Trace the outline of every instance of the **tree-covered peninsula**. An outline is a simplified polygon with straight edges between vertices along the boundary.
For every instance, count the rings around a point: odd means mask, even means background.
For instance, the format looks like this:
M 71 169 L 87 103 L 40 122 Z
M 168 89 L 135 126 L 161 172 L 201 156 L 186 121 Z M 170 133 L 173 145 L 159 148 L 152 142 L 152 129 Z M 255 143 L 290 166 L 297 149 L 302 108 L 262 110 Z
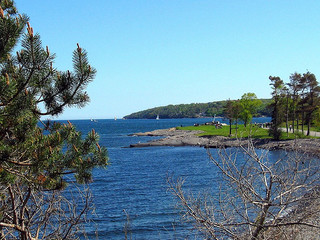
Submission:
M 227 104 L 227 100 L 222 101 L 218 101 L 206 103 L 196 103 L 186 104 L 172 105 L 157 107 L 137 112 L 131 114 L 124 117 L 124 118 L 129 119 L 154 119 L 158 116 L 163 119 L 178 118 L 195 118 L 204 117 L 223 116 L 225 115 L 224 112 L 225 105 Z M 257 111 L 257 116 L 271 116 L 271 110 L 267 107 L 271 104 L 271 99 L 260 99 L 262 103 L 259 107 Z

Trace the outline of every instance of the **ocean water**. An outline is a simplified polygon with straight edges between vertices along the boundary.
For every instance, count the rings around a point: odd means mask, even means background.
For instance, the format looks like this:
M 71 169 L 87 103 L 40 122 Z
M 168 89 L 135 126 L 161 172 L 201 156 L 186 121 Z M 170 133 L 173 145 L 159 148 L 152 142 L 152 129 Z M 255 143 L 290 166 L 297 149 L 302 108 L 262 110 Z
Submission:
M 95 222 L 86 226 L 89 239 L 125 239 L 124 228 L 127 221 L 126 212 L 130 219 L 130 225 L 128 229 L 128 238 L 137 239 L 195 239 L 195 233 L 191 224 L 181 222 L 181 213 L 177 205 L 177 200 L 168 189 L 167 176 L 180 177 L 185 179 L 184 190 L 196 194 L 200 192 L 213 194 L 217 193 L 219 186 L 219 176 L 214 166 L 210 161 L 204 148 L 194 147 L 165 147 L 127 148 L 130 144 L 152 140 L 156 137 L 144 137 L 128 136 L 129 134 L 179 126 L 184 126 L 207 122 L 213 119 L 171 119 L 149 120 L 99 120 L 95 122 L 88 120 L 75 120 L 71 121 L 77 128 L 85 134 L 93 128 L 100 134 L 100 145 L 107 147 L 111 164 L 105 169 L 95 169 L 93 175 L 94 182 L 90 184 L 94 197 L 96 212 L 92 217 Z M 253 122 L 268 122 L 271 118 L 256 118 Z M 99 236 L 96 237 L 96 230 Z M 224 119 L 219 119 L 222 123 Z M 216 150 L 212 150 L 214 155 Z

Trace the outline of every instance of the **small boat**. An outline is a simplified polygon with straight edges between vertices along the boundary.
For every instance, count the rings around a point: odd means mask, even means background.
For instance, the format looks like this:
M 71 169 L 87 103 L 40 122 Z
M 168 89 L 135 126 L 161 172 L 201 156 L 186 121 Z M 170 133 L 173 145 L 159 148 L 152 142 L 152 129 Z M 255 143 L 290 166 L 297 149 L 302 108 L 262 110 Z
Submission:
M 159 115 L 157 115 L 156 120 L 157 120 L 161 119 L 159 117 Z
M 117 117 L 114 117 L 114 120 L 117 120 Z
M 91 118 L 91 122 L 97 122 L 97 120 Z

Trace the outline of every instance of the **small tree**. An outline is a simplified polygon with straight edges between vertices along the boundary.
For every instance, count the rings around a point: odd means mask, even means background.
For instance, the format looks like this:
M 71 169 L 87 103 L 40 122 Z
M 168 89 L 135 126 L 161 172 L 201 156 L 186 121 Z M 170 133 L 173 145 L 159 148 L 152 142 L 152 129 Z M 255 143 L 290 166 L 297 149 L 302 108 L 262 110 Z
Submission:
M 299 85 L 299 94 L 298 111 L 299 115 L 300 113 L 301 119 L 301 131 L 303 135 L 304 133 L 305 115 L 306 111 L 307 97 L 307 79 L 305 75 L 303 75 L 299 80 L 298 87 Z M 299 125 L 299 122 L 298 123 Z
M 272 139 L 279 140 L 281 137 L 281 132 L 280 126 L 284 119 L 285 107 L 285 106 L 284 102 L 286 98 L 285 95 L 286 97 L 285 91 L 286 93 L 285 87 L 283 81 L 278 77 L 274 77 L 270 76 L 269 78 L 271 82 L 270 84 L 272 87 L 273 92 L 272 93 L 272 98 L 273 102 L 271 103 L 272 111 L 272 125 L 269 131 L 269 134 L 274 138 Z
M 242 107 L 239 100 L 235 100 L 232 105 L 232 108 L 233 118 L 235 122 L 235 134 L 237 138 L 238 135 L 238 120 L 239 120 L 242 109 Z
M 62 190 L 67 186 L 67 178 L 74 179 L 79 183 L 87 183 L 91 181 L 93 168 L 97 166 L 105 167 L 108 159 L 106 149 L 98 145 L 98 136 L 93 129 L 85 138 L 78 132 L 72 124 L 44 123 L 40 120 L 40 116 L 54 116 L 62 113 L 65 108 L 74 106 L 82 107 L 89 101 L 89 97 L 84 90 L 88 83 L 92 81 L 97 71 L 89 65 L 86 51 L 78 45 L 73 54 L 73 63 L 74 71 L 59 71 L 53 67 L 54 54 L 50 53 L 49 48 L 43 48 L 39 35 L 34 33 L 25 15 L 19 15 L 12 0 L 0 1 L 0 196 L 0 239 L 69 239 L 76 236 L 78 226 L 90 205 L 90 195 L 81 191 L 79 197 L 83 196 L 82 206 L 77 205 L 81 202 L 74 198 L 63 200 Z M 12 53 L 13 49 L 22 37 L 22 50 L 17 52 L 15 57 Z M 27 33 L 23 33 L 27 24 Z
M 306 84 L 306 95 L 303 101 L 307 104 L 306 105 L 305 109 L 306 113 L 307 135 L 308 137 L 310 134 L 310 129 L 313 116 L 313 114 L 317 109 L 319 105 L 319 102 L 320 88 L 316 79 L 315 75 L 309 72 L 303 74 L 303 78 L 305 78 Z
M 248 123 L 250 123 L 252 119 L 252 118 L 257 111 L 258 107 L 262 104 L 261 100 L 257 99 L 257 96 L 253 93 L 246 93 L 244 94 L 243 94 L 240 100 L 241 108 L 240 119 L 244 121 L 244 126 L 246 127 Z
M 238 119 L 239 119 L 242 108 L 238 100 L 230 101 L 232 100 L 228 99 L 223 111 L 224 115 L 229 121 L 229 134 L 231 137 L 232 133 L 232 123 L 235 122 L 235 134 L 237 137 L 238 123 Z
M 295 131 L 295 120 L 296 122 L 297 130 L 299 125 L 299 120 L 297 112 L 297 108 L 299 100 L 299 92 L 300 88 L 299 83 L 301 76 L 301 74 L 295 72 L 295 73 L 290 75 L 290 82 L 286 85 L 288 85 L 290 94 L 292 101 L 291 100 L 292 118 L 292 122 L 293 134 Z
M 233 110 L 233 101 L 231 101 L 230 99 L 228 100 L 227 101 L 223 111 L 224 117 L 228 119 L 229 121 L 229 136 L 233 135 L 232 134 L 232 130 L 233 116 L 234 115 Z

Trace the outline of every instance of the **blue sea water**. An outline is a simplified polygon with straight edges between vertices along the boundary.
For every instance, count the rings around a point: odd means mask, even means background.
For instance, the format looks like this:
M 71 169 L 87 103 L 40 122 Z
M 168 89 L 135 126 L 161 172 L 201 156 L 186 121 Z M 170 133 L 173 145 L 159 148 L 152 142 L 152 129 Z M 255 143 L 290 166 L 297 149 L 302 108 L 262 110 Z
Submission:
M 71 121 L 77 128 L 85 134 L 93 129 L 100 134 L 100 145 L 107 147 L 111 164 L 105 169 L 94 169 L 94 181 L 91 185 L 96 212 L 92 217 L 95 223 L 87 226 L 88 239 L 125 239 L 124 228 L 127 221 L 125 212 L 130 216 L 129 238 L 136 239 L 194 239 L 191 225 L 180 223 L 180 209 L 176 207 L 177 200 L 168 190 L 167 175 L 185 178 L 185 190 L 195 193 L 204 192 L 213 194 L 218 191 L 219 177 L 208 157 L 205 149 L 197 147 L 159 147 L 137 148 L 126 148 L 131 144 L 148 141 L 156 137 L 141 137 L 129 136 L 129 134 L 179 126 L 184 126 L 207 122 L 212 119 L 162 119 L 158 120 L 99 120 L 95 122 L 88 120 L 77 120 Z M 253 122 L 268 122 L 271 118 L 256 118 Z M 96 229 L 99 234 L 96 238 Z

